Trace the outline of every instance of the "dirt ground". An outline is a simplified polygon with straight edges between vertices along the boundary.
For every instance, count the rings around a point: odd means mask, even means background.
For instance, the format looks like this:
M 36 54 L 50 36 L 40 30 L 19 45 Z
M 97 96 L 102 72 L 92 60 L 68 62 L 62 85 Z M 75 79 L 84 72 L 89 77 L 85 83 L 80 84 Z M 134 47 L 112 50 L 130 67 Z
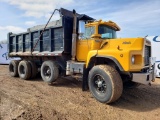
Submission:
M 160 79 L 157 78 L 155 82 L 150 86 L 144 86 L 142 85 L 135 89 L 124 90 L 121 98 L 116 102 L 109 105 L 100 103 L 93 98 L 89 91 L 82 92 L 81 87 L 81 82 L 73 79 L 65 78 L 58 79 L 58 81 L 53 85 L 48 85 L 47 83 L 43 82 L 40 76 L 34 80 L 30 81 L 21 80 L 20 78 L 16 78 L 10 77 L 8 70 L 8 65 L 0 65 L 0 120 L 108 120 L 106 119 L 113 120 L 160 120 Z

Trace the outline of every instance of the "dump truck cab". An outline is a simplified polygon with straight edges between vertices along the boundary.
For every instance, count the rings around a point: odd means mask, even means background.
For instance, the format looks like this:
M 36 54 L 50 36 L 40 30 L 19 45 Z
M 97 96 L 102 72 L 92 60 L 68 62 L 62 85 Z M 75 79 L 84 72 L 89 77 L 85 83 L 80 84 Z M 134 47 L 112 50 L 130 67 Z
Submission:
M 86 67 L 89 67 L 90 62 L 93 57 L 99 58 L 103 58 L 112 59 L 117 66 L 118 66 L 120 71 L 130 72 L 134 72 L 143 70 L 145 68 L 149 68 L 149 64 L 151 55 L 151 42 L 149 41 L 145 38 L 117 38 L 116 31 L 120 31 L 120 27 L 115 23 L 111 21 L 105 22 L 107 21 L 98 20 L 100 21 L 93 21 L 86 24 L 85 23 L 85 28 L 84 33 L 80 33 L 80 36 L 77 42 L 77 53 L 76 55 L 77 61 L 82 61 L 86 62 Z M 78 28 L 82 30 L 81 26 Z M 152 61 L 154 61 L 153 58 Z
M 118 31 L 120 30 L 119 26 L 115 23 L 111 21 L 106 22 L 101 20 L 97 21 L 89 21 L 86 25 L 83 20 L 79 22 L 79 38 L 77 42 L 77 52 L 76 56 L 78 61 L 87 61 L 87 56 L 89 51 L 94 50 L 99 50 L 103 42 L 104 43 L 108 41 L 105 41 L 111 39 L 115 39 L 117 38 L 116 31 Z M 86 52 L 83 52 L 84 51 Z

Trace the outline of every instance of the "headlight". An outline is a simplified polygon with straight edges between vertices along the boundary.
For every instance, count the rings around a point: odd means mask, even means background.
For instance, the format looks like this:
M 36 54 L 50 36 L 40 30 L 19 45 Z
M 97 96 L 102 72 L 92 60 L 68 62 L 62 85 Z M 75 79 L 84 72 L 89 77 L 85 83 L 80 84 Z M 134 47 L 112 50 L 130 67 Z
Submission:
M 132 56 L 131 60 L 132 64 L 135 64 L 135 56 Z

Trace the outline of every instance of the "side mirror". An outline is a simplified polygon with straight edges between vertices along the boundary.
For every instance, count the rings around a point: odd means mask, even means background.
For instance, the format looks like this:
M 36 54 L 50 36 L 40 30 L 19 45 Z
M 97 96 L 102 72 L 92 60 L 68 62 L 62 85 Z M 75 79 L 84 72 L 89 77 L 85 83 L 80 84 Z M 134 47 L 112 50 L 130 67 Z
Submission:
M 85 32 L 85 21 L 81 20 L 79 22 L 79 30 L 78 31 L 79 35 L 79 39 L 82 39 Z

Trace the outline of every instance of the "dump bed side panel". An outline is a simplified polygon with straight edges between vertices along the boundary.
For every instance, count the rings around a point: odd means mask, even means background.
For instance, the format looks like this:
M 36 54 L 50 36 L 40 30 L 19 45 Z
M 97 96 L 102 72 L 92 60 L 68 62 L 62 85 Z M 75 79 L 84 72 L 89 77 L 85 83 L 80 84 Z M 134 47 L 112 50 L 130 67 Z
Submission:
M 59 54 L 60 54 L 63 52 L 67 53 L 71 53 L 72 36 L 73 20 L 72 18 L 64 16 L 62 20 L 62 25 L 57 27 L 52 26 L 46 29 L 43 33 L 39 41 L 39 37 L 43 29 L 32 31 L 27 32 L 18 34 L 14 34 L 10 33 L 8 34 L 9 50 L 9 55 L 12 56 L 31 56 L 29 55 L 36 56 L 53 56 Z M 34 50 L 32 53 L 31 55 L 31 52 L 33 50 Z M 36 44 L 37 42 L 37 46 Z

